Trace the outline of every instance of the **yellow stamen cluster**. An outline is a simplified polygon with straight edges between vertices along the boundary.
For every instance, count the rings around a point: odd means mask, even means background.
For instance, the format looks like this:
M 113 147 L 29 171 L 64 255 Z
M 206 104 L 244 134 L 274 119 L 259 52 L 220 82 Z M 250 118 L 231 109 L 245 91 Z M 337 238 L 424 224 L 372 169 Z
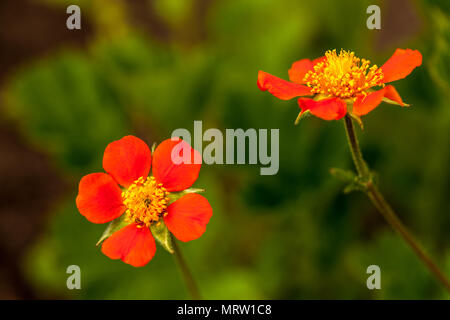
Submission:
M 365 90 L 377 85 L 382 85 L 383 75 L 382 70 L 375 65 L 369 68 L 370 60 L 356 58 L 353 52 L 342 50 L 338 55 L 334 49 L 333 51 L 327 51 L 325 55 L 326 59 L 316 64 L 313 71 L 309 71 L 304 77 L 304 81 L 308 86 L 312 88 L 312 93 L 343 98 L 350 98 L 354 97 L 358 94 L 367 94 Z
M 149 177 L 146 179 L 140 177 L 122 193 L 123 202 L 126 207 L 126 221 L 135 223 L 141 227 L 145 226 L 149 227 L 153 222 L 157 222 L 161 217 L 167 214 L 165 210 L 169 200 L 168 196 L 169 192 L 163 187 L 161 183 L 157 183 L 154 177 Z

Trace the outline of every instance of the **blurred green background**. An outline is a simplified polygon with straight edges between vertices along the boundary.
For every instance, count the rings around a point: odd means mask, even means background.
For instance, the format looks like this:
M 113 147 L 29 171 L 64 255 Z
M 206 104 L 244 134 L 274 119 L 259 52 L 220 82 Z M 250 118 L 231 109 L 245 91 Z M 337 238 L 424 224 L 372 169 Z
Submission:
M 349 49 L 381 66 L 398 47 L 418 49 L 423 53 L 423 65 L 396 86 L 404 100 L 413 106 L 409 109 L 383 104 L 364 118 L 365 131 L 358 130 L 363 151 L 370 165 L 380 174 L 380 187 L 404 221 L 446 273 L 450 275 L 449 149 L 450 141 L 450 29 L 448 1 L 270 0 L 22 0 L 1 0 L 0 11 L 0 298 L 123 299 L 178 299 L 189 298 L 172 256 L 159 247 L 153 260 L 144 268 L 135 268 L 107 258 L 94 246 L 106 226 L 92 224 L 78 213 L 75 205 L 78 183 L 83 174 L 102 171 L 102 155 L 107 143 L 133 133 L 151 144 L 168 138 L 175 128 L 193 128 L 193 120 L 203 120 L 203 128 L 280 128 L 280 170 L 276 176 L 259 176 L 259 165 L 203 165 L 196 187 L 203 187 L 215 213 L 201 239 L 180 245 L 206 299 L 435 299 L 450 298 L 398 236 L 393 232 L 362 193 L 342 194 L 343 184 L 329 176 L 329 167 L 352 168 L 342 123 L 309 118 L 293 126 L 298 110 L 295 100 L 284 102 L 258 90 L 256 83 L 258 69 L 285 78 L 292 61 L 321 56 L 327 49 Z M 65 26 L 67 5 L 78 4 L 82 10 L 82 31 L 68 31 Z M 382 30 L 366 29 L 366 7 L 373 3 L 381 6 Z M 366 268 L 372 264 L 380 265 L 382 290 L 368 290 Z M 66 268 L 73 264 L 80 265 L 82 290 L 68 290 Z

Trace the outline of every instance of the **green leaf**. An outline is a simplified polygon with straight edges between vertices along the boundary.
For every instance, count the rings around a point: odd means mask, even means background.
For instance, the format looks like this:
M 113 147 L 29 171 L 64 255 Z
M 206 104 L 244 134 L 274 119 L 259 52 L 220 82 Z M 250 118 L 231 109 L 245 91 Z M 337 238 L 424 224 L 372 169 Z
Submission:
M 356 177 L 357 178 L 356 174 L 352 171 L 350 170 L 346 170 L 338 168 L 331 168 L 330 171 L 331 174 L 336 178 L 344 182 L 348 182 L 347 183 L 355 181 Z
M 159 222 L 151 224 L 150 229 L 152 233 L 152 234 L 158 241 L 169 253 L 173 254 L 174 252 L 173 246 L 172 237 L 169 231 L 163 221 L 159 221 Z
M 330 173 L 336 178 L 346 183 L 347 184 L 344 189 L 343 192 L 347 194 L 353 191 L 365 191 L 367 188 L 367 183 L 372 180 L 373 174 L 371 173 L 368 180 L 361 177 L 357 175 L 353 171 L 349 170 L 345 170 L 337 168 L 331 168 Z
M 366 186 L 361 183 L 360 182 L 359 180 L 355 180 L 346 186 L 343 191 L 346 194 L 350 193 L 354 191 L 364 191 L 366 190 Z
M 96 244 L 96 246 L 97 246 L 103 241 L 114 233 L 122 228 L 128 224 L 125 221 L 125 215 L 124 213 L 121 217 L 117 218 L 109 223 L 109 224 Z
M 199 188 L 189 188 L 179 192 L 173 192 L 168 195 L 169 201 L 168 205 L 169 205 L 177 200 L 183 196 L 190 193 L 201 193 L 206 191 L 205 189 Z

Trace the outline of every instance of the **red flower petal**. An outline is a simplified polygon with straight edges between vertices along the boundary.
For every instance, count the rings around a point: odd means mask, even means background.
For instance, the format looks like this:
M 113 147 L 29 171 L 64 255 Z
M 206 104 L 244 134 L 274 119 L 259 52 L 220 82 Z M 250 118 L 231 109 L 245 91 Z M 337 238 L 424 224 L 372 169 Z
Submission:
M 302 84 L 304 83 L 303 79 L 307 72 L 309 71 L 313 71 L 316 64 L 323 61 L 323 60 L 327 58 L 325 56 L 315 59 L 312 61 L 308 59 L 304 59 L 294 62 L 288 72 L 289 74 L 289 78 L 292 82 Z
M 151 151 L 145 142 L 138 138 L 133 136 L 126 136 L 121 139 L 113 142 L 108 145 L 105 150 L 103 160 L 103 166 L 106 171 L 113 176 L 116 181 L 123 186 L 127 187 L 140 177 L 147 177 L 151 166 Z
M 360 116 L 364 115 L 368 113 L 378 106 L 381 102 L 385 92 L 385 88 L 384 88 L 377 91 L 371 93 L 366 96 L 362 95 L 357 97 L 353 105 L 353 114 Z
M 171 233 L 178 239 L 185 242 L 197 239 L 205 232 L 208 223 L 212 215 L 212 209 L 207 199 L 198 194 L 192 193 L 182 197 L 167 207 L 168 214 L 164 219 L 165 224 Z
M 345 102 L 338 98 L 333 98 L 325 99 L 317 101 L 307 98 L 299 98 L 298 101 L 299 106 L 303 112 L 308 110 L 314 115 L 325 120 L 338 120 L 345 116 L 347 109 Z
M 421 53 L 417 50 L 406 49 L 397 49 L 394 53 L 381 68 L 383 72 L 384 76 L 383 83 L 386 83 L 402 79 L 409 75 L 413 69 L 421 65 L 422 63 L 422 57 Z
M 280 99 L 284 100 L 288 100 L 298 96 L 311 95 L 311 89 L 308 87 L 297 83 L 293 83 L 282 79 L 262 71 L 259 71 L 257 84 L 260 90 L 264 91 L 268 90 L 271 94 Z
M 402 105 L 404 104 L 401 98 L 396 90 L 392 85 L 388 85 L 382 89 L 371 93 L 364 97 L 363 95 L 357 97 L 353 105 L 353 114 L 360 116 L 364 115 L 368 113 L 377 107 L 381 102 L 384 96 L 385 97 L 392 100 Z
M 111 176 L 105 173 L 93 173 L 83 177 L 79 184 L 79 192 L 76 200 L 76 204 L 79 212 L 91 222 L 96 223 L 106 223 L 118 217 L 125 211 L 125 207 L 122 202 L 121 190 L 117 184 Z
M 288 72 L 290 81 L 301 84 L 304 83 L 303 79 L 307 72 L 313 70 L 314 65 L 312 61 L 308 59 L 303 59 L 293 63 L 291 67 Z
M 400 104 L 402 107 L 404 104 L 400 96 L 394 87 L 395 86 L 389 85 L 388 84 L 385 88 L 385 90 L 384 97 L 385 97 Z
M 161 183 L 169 191 L 180 191 L 190 187 L 197 180 L 201 166 L 202 159 L 200 153 L 184 141 L 178 138 L 172 138 L 162 142 L 156 149 L 153 156 L 153 174 L 156 180 Z
M 315 66 L 317 63 L 322 62 L 323 62 L 327 59 L 326 56 L 322 56 L 313 60 L 313 65 Z
M 139 227 L 133 223 L 117 231 L 104 241 L 102 247 L 102 252 L 111 259 L 121 259 L 122 261 L 135 267 L 140 267 L 146 265 L 153 257 L 156 251 L 155 241 L 148 227 Z

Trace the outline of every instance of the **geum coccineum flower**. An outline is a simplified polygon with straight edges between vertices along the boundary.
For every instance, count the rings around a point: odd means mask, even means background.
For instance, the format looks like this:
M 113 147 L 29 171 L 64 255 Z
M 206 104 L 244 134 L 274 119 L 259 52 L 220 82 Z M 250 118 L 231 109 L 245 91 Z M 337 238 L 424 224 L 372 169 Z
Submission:
M 79 191 L 76 202 L 79 212 L 91 222 L 96 223 L 106 223 L 121 217 L 121 227 L 111 234 L 102 244 L 102 252 L 111 259 L 120 259 L 126 263 L 136 267 L 146 265 L 153 257 L 156 251 L 155 241 L 151 230 L 163 223 L 172 234 L 178 239 L 185 242 L 199 238 L 205 231 L 212 214 L 212 209 L 207 199 L 196 193 L 190 193 L 183 190 L 191 187 L 198 177 L 201 165 L 194 162 L 194 158 L 201 159 L 199 153 L 182 140 L 177 138 L 165 140 L 157 147 L 153 154 L 145 142 L 135 136 L 126 136 L 121 139 L 110 143 L 105 150 L 103 158 L 103 167 L 106 173 L 94 173 L 84 176 L 79 183 Z M 183 158 L 183 152 L 189 152 L 192 160 L 189 164 L 185 161 L 179 164 L 175 164 L 172 159 L 172 151 L 179 152 L 180 159 Z M 148 174 L 152 168 L 152 175 Z
M 397 49 L 390 59 L 380 67 L 374 65 L 370 67 L 370 61 L 358 58 L 351 52 L 342 50 L 338 55 L 336 50 L 326 52 L 324 56 L 314 60 L 305 59 L 294 62 L 288 72 L 290 81 L 284 80 L 263 71 L 259 71 L 257 85 L 263 91 L 268 91 L 276 97 L 283 100 L 289 100 L 295 97 L 304 96 L 313 96 L 313 98 L 298 98 L 298 104 L 301 110 L 299 117 L 307 111 L 316 116 L 325 120 L 337 120 L 345 116 L 348 112 L 354 116 L 361 116 L 367 114 L 375 108 L 383 101 L 393 104 L 405 105 L 395 88 L 391 85 L 385 84 L 404 78 L 411 73 L 414 68 L 422 64 L 422 56 L 419 51 L 408 49 Z M 373 87 L 380 87 L 376 91 Z

